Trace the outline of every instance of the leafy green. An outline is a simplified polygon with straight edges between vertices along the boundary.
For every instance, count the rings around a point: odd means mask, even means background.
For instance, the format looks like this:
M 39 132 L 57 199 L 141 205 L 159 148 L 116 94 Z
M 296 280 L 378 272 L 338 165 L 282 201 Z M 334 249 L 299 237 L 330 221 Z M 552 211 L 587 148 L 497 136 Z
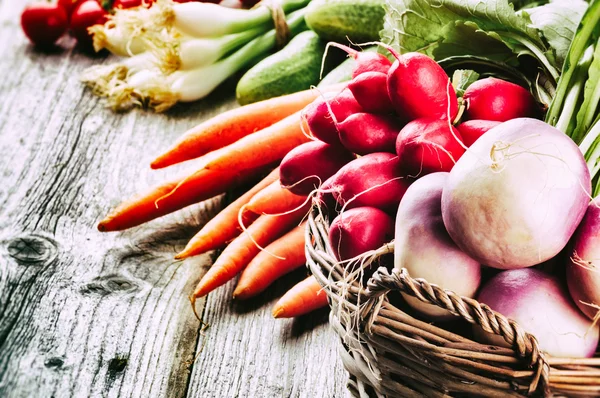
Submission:
M 581 105 L 577 114 L 576 125 L 575 131 L 570 136 L 577 142 L 581 141 L 586 133 L 591 127 L 598 109 L 598 105 L 600 104 L 600 46 L 596 45 L 593 55 L 593 59 L 587 71 L 587 79 L 583 91 L 583 100 Z
M 532 22 L 532 26 L 539 30 L 549 45 L 557 65 L 562 66 L 566 57 L 570 44 L 584 12 L 587 7 L 587 3 L 582 0 L 556 0 L 547 4 L 522 10 L 521 13 L 528 15 Z
M 526 12 L 516 14 L 512 4 L 505 0 L 388 0 L 386 7 L 386 19 L 382 33 L 382 39 L 402 52 L 420 51 L 438 60 L 449 56 L 462 55 L 482 56 L 490 59 L 514 64 L 514 56 L 527 54 L 534 57 L 540 62 L 552 78 L 557 79 L 559 66 L 554 62 L 554 56 L 545 43 Z
M 555 96 L 546 115 L 545 121 L 556 127 L 569 93 L 573 87 L 580 84 L 576 79 L 581 78 L 580 74 L 575 73 L 578 64 L 589 46 L 597 42 L 600 32 L 600 1 L 595 0 L 591 2 L 580 22 L 572 41 L 562 69 L 561 77 L 558 83 Z
M 458 69 L 454 71 L 452 78 L 452 84 L 458 97 L 462 97 L 466 89 L 473 83 L 478 80 L 480 75 L 476 72 L 472 70 L 464 69 Z

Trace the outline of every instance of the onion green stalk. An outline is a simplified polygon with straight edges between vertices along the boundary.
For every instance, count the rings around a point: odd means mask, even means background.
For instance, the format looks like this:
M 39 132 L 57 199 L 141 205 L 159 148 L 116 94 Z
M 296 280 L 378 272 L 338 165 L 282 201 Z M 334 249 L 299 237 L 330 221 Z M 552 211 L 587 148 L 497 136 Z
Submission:
M 213 38 L 195 38 L 179 42 L 175 44 L 169 43 L 164 43 L 154 46 L 154 50 L 159 58 L 159 68 L 166 74 L 171 73 L 177 70 L 189 70 L 210 65 L 214 63 L 238 49 L 252 40 L 265 33 L 268 29 L 264 26 L 248 30 L 244 32 Z

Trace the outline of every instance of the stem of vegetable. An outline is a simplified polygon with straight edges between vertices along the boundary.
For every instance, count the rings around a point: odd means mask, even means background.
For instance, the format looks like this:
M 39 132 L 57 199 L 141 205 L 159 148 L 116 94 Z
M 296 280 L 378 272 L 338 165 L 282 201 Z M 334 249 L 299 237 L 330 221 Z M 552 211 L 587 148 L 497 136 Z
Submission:
M 556 94 L 551 104 L 544 121 L 555 126 L 562 111 L 563 105 L 566 99 L 567 93 L 572 85 L 573 75 L 576 68 L 574 66 L 578 64 L 588 46 L 589 46 L 592 35 L 597 36 L 600 29 L 600 1 L 595 1 L 591 2 L 587 9 L 573 38 L 567 56 L 563 65 L 562 73 L 558 83 Z
M 577 111 L 577 107 L 581 102 L 581 93 L 583 90 L 588 74 L 588 70 L 593 58 L 594 50 L 594 46 L 590 45 L 586 50 L 574 69 L 575 71 L 571 79 L 572 83 L 569 88 L 569 90 L 565 97 L 563 108 L 557 121 L 555 127 L 570 136 L 574 129 L 576 120 L 575 116 Z M 579 140 L 573 140 L 577 143 Z
M 264 25 L 259 27 L 245 31 L 241 33 L 232 34 L 217 38 L 203 38 L 193 39 L 179 43 L 178 45 L 166 46 L 157 50 L 160 61 L 159 67 L 163 73 L 168 74 L 178 70 L 190 70 L 212 64 L 241 47 L 250 41 L 265 33 L 269 29 Z

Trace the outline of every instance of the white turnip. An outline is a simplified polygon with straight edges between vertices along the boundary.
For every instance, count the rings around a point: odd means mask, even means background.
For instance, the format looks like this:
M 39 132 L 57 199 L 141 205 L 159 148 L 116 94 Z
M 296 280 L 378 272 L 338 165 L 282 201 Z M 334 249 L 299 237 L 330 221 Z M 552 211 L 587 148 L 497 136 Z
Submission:
M 452 291 L 462 296 L 474 297 L 481 279 L 481 267 L 479 263 L 460 250 L 452 240 L 446 230 L 442 219 L 441 208 L 441 202 L 442 190 L 448 178 L 448 173 L 438 172 L 420 178 L 409 187 L 400 203 L 396 219 L 395 242 L 395 268 L 405 268 L 413 278 L 422 278 L 441 287 Z M 449 312 L 433 305 L 424 303 L 417 299 L 403 294 L 406 301 L 412 307 L 429 318 L 438 320 L 455 318 Z
M 527 332 L 535 336 L 542 351 L 556 357 L 593 357 L 598 343 L 599 331 L 598 326 L 592 327 L 592 322 L 579 311 L 570 298 L 566 289 L 557 278 L 536 269 L 528 268 L 502 272 L 491 279 L 483 286 L 477 298 L 480 303 L 487 304 L 490 308 L 515 321 Z M 476 338 L 480 341 L 497 345 L 507 346 L 505 340 L 499 336 L 485 332 L 477 325 L 474 329 Z
M 583 217 L 588 204 L 591 187 L 590 174 L 583 156 L 576 144 L 562 132 L 539 120 L 520 117 L 494 127 L 476 141 L 454 166 L 442 195 L 442 213 L 444 222 L 451 237 L 462 250 L 481 263 L 495 268 L 506 269 L 522 268 L 541 263 L 557 255 L 565 246 Z

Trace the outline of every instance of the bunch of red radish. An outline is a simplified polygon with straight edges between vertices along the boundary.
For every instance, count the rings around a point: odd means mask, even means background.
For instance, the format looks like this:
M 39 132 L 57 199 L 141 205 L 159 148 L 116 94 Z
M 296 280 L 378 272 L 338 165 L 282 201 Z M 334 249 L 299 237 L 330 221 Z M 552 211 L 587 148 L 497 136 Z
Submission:
M 413 278 L 420 278 L 464 297 L 474 298 L 512 319 L 537 338 L 542 350 L 556 357 L 591 357 L 596 351 L 600 330 L 595 323 L 600 317 L 600 277 L 593 263 L 600 249 L 600 206 L 597 201 L 589 205 L 591 186 L 589 170 L 578 146 L 561 131 L 537 119 L 542 110 L 528 90 L 518 85 L 495 78 L 485 78 L 471 84 L 459 100 L 445 72 L 434 60 L 420 53 L 397 54 L 390 50 L 396 60 L 392 65 L 386 57 L 373 53 L 360 53 L 344 47 L 357 60 L 353 79 L 343 91 L 332 98 L 320 98 L 304 109 L 304 121 L 315 140 L 292 149 L 280 164 L 280 183 L 295 194 L 308 195 L 317 191 L 322 210 L 331 220 L 329 238 L 335 257 L 346 264 L 345 271 L 363 282 L 376 267 L 362 262 L 364 253 L 379 249 L 394 239 L 395 259 L 382 258 L 377 265 L 406 269 Z M 429 321 L 445 321 L 456 318 L 448 311 L 403 294 L 406 308 Z M 475 328 L 473 334 L 481 342 L 503 345 L 502 339 Z M 541 263 L 550 261 L 560 266 L 548 274 Z M 481 275 L 484 268 L 495 275 L 488 280 Z M 566 246 L 572 260 L 559 256 Z
M 459 101 L 445 71 L 432 59 L 420 53 L 393 54 L 397 60 L 392 64 L 383 54 L 355 51 L 347 47 L 334 44 L 348 52 L 357 61 L 352 80 L 344 90 L 332 98 L 320 98 L 304 109 L 305 124 L 315 140 L 295 148 L 283 160 L 280 167 L 281 184 L 297 195 L 306 195 L 318 189 L 320 200 L 330 212 L 344 213 L 331 222 L 330 238 L 338 260 L 347 260 L 370 250 L 376 249 L 392 239 L 394 234 L 394 218 L 400 202 L 409 185 L 418 178 L 433 172 L 448 172 L 471 144 L 485 132 L 501 122 L 518 117 L 539 115 L 539 107 L 529 91 L 518 85 L 495 78 L 488 78 L 476 82 L 467 89 L 462 100 L 464 122 L 458 124 Z
M 23 11 L 21 17 L 21 25 L 25 34 L 33 44 L 41 48 L 48 48 L 55 44 L 60 38 L 68 32 L 76 39 L 81 48 L 91 51 L 92 45 L 92 38 L 87 29 L 95 24 L 104 24 L 112 9 L 126 9 L 140 6 L 144 4 L 152 4 L 154 0 L 117 0 L 111 1 L 89 0 L 59 0 L 55 3 L 45 2 L 39 2 L 28 5 Z M 233 8 L 242 8 L 242 2 L 223 0 L 220 4 Z M 219 0 L 173 0 L 179 3 L 194 1 L 213 2 L 219 2 Z

